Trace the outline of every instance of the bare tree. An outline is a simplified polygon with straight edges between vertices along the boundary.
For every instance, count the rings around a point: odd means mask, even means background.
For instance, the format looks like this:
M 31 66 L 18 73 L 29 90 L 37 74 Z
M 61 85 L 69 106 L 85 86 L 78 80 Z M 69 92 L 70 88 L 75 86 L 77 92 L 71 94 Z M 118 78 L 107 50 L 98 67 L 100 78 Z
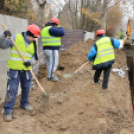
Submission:
M 44 9 L 47 2 L 46 0 L 41 0 L 43 1 L 37 0 L 36 0 L 38 4 L 38 10 L 37 19 L 37 23 L 41 26 L 43 26 L 43 22 L 44 14 Z
M 5 0 L 1 0 L 0 3 L 0 9 L 3 10 L 4 10 L 5 6 Z
M 129 1 L 127 0 L 113 0 L 115 1 L 107 0 L 57 0 L 54 2 L 51 1 L 50 3 L 56 8 L 51 8 L 55 14 L 55 15 L 58 14 L 58 17 L 64 26 L 64 28 L 66 24 L 66 28 L 76 29 L 80 29 L 88 31 L 95 31 L 100 28 L 102 28 L 106 30 L 107 26 L 107 18 L 111 18 L 113 17 L 109 17 L 108 11 L 116 5 L 118 9 L 118 4 L 123 4 L 124 1 Z M 115 17 L 113 21 L 117 21 L 115 19 Z M 128 4 L 128 2 L 125 3 Z M 121 18 L 120 19 L 121 21 Z M 112 22 L 112 19 L 111 20 Z M 119 21 L 118 22 L 119 24 Z

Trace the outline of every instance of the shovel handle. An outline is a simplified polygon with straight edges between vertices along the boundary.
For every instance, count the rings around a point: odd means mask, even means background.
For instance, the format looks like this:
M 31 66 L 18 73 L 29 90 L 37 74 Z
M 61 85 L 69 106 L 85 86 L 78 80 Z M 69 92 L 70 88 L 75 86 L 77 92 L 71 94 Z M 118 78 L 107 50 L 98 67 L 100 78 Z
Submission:
M 19 53 L 19 54 L 25 63 L 25 61 L 26 61 L 23 56 L 19 50 L 12 37 L 10 35 L 9 39 L 10 38 L 13 44 Z M 5 30 L 7 30 L 6 26 L 3 24 L 2 25 Z
M 74 72 L 75 73 L 76 73 L 81 69 L 87 64 L 90 62 L 87 62 L 85 63 Z
M 45 95 L 46 97 L 46 93 L 44 89 L 41 85 L 36 77 L 30 67 L 28 67 L 28 68 L 31 73 L 33 77 L 36 81 L 38 85 L 42 91 Z
M 34 74 L 30 67 L 28 67 L 28 68 L 31 73 L 33 77 L 36 81 L 38 85 L 44 94 L 46 95 L 46 93 L 44 89 L 43 88 Z M 12 37 L 10 35 L 9 39 L 10 38 L 13 44 L 17 50 L 20 56 L 23 60 L 25 62 L 26 61 L 22 54 L 21 53 L 18 47 L 15 43 Z M 5 30 L 7 30 L 6 26 L 3 24 L 2 25 Z

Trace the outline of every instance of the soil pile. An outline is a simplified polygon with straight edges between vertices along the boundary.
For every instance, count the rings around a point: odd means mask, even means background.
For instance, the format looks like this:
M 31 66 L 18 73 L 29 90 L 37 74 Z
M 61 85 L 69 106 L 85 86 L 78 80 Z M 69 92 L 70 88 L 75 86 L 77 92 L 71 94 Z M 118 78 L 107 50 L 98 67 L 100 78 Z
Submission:
M 62 74 L 68 73 L 72 73 L 88 60 L 87 57 L 89 51 L 94 42 L 94 41 L 90 39 L 85 42 L 79 42 L 75 44 L 66 51 L 62 53 L 60 59 L 62 61 L 62 65 L 66 68 L 63 71 L 57 70 L 55 74 L 59 77 L 59 82 L 54 83 L 46 80 L 46 69 L 45 65 L 41 65 L 39 73 L 38 78 L 45 90 L 50 96 L 50 107 L 46 108 L 40 107 L 41 97 L 42 93 L 39 89 L 37 85 L 32 89 L 30 96 L 30 102 L 34 109 L 34 111 L 30 113 L 20 109 L 19 106 L 19 101 L 20 97 L 18 97 L 14 110 L 14 118 L 12 122 L 8 123 L 4 122 L 2 114 L 0 117 L 0 134 L 12 134 L 10 133 L 18 134 L 30 134 L 28 133 L 37 134 L 134 134 L 134 123 L 131 117 L 130 112 L 130 93 L 127 75 L 127 71 L 124 78 L 120 77 L 116 73 L 111 72 L 109 83 L 109 88 L 106 90 L 102 90 L 101 86 L 103 78 L 103 73 L 98 84 L 94 84 L 93 79 L 94 72 L 91 68 L 93 67 L 91 62 L 78 72 L 74 77 L 68 78 L 64 78 Z M 115 50 L 116 60 L 115 65 L 114 63 L 113 68 L 122 68 L 125 72 L 126 66 L 126 59 L 125 52 L 121 50 Z

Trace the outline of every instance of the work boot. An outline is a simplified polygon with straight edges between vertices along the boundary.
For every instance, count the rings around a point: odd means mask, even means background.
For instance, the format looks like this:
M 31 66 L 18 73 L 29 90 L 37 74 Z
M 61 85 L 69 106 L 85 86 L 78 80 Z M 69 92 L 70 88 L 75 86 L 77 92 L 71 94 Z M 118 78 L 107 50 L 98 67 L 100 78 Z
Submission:
M 28 111 L 32 111 L 34 109 L 29 105 L 25 105 L 27 106 L 22 107 L 24 106 L 20 106 L 21 108 L 27 110 Z
M 106 87 L 102 87 L 103 90 L 106 90 L 108 88 Z
M 94 82 L 95 84 L 99 83 L 99 79 L 100 80 L 98 77 L 96 81 L 95 79 Z
M 58 80 L 59 79 L 55 76 L 50 78 L 47 77 L 47 80 L 54 81 L 52 82 L 57 82 Z
M 12 113 L 5 113 L 5 121 L 7 122 L 12 121 Z
M 58 81 L 58 79 L 55 75 L 54 77 L 51 77 L 51 81 L 56 82 Z

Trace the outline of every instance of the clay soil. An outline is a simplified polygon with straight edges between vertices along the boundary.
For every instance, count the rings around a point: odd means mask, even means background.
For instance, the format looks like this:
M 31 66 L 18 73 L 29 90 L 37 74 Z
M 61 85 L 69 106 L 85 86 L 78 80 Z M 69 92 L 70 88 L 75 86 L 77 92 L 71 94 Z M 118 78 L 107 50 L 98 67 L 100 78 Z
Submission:
M 130 93 L 127 73 L 126 70 L 126 56 L 124 50 L 115 50 L 116 61 L 112 68 L 122 68 L 126 73 L 125 77 L 123 78 L 111 71 L 109 82 L 109 86 L 107 90 L 102 90 L 103 73 L 98 84 L 94 84 L 93 79 L 94 72 L 92 69 L 92 64 L 91 62 L 88 64 L 71 78 L 64 78 L 62 74 L 72 73 L 87 61 L 87 56 L 90 49 L 94 41 L 90 39 L 85 42 L 79 42 L 75 44 L 66 51 L 62 53 L 61 57 L 62 65 L 66 68 L 63 70 L 57 70 L 55 74 L 59 77 L 59 81 L 55 83 L 56 82 L 47 81 L 46 78 L 47 71 L 45 65 L 40 66 L 38 78 L 47 93 L 50 97 L 49 108 L 41 107 L 41 97 L 43 94 L 40 90 L 36 84 L 32 89 L 30 95 L 30 105 L 34 108 L 33 112 L 28 112 L 22 109 L 20 109 L 19 104 L 20 96 L 18 96 L 14 109 L 13 118 L 12 122 L 5 122 L 3 116 L 4 115 L 0 115 L 0 134 L 134 134 L 134 121 L 131 115 L 130 103 L 131 105 L 130 97 Z M 2 104 L 0 108 L 2 109 Z

